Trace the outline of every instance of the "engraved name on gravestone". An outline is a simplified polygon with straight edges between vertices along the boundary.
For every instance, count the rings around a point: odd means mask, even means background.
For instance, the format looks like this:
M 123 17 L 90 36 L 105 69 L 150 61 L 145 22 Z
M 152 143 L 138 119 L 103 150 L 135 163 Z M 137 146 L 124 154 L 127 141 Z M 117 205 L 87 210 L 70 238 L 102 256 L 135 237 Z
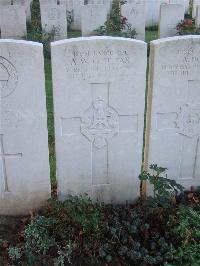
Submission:
M 42 27 L 44 31 L 54 35 L 54 40 L 59 40 L 67 38 L 67 26 L 66 7 L 66 2 L 57 2 L 57 0 L 54 4 L 52 0 L 49 4 L 43 0 L 40 3 L 41 17 Z
M 17 5 L 2 5 L 0 11 L 0 22 L 1 34 L 1 38 L 7 39 L 10 38 L 20 39 L 24 38 L 27 34 L 26 23 L 26 17 L 25 6 Z
M 168 168 L 168 177 L 176 180 L 187 188 L 200 184 L 200 145 L 199 141 L 200 137 L 200 49 L 200 36 L 188 37 L 176 37 L 153 41 L 151 45 L 150 74 L 148 104 L 148 121 L 151 121 L 147 128 L 147 139 L 149 144 L 146 148 L 146 163 L 150 164 L 155 163 L 161 166 Z M 148 133 L 150 136 L 148 140 Z
M 136 1 L 127 2 L 127 4 L 125 4 L 121 5 L 121 13 L 123 17 L 127 18 L 127 22 L 132 25 L 130 26 L 135 29 L 137 34 L 136 37 L 136 39 L 143 40 L 145 40 L 145 4 L 144 0 L 134 0 Z
M 184 15 L 185 9 L 184 5 L 178 4 L 164 4 L 160 6 L 160 10 L 159 27 L 159 38 L 170 37 L 175 36 L 177 33 L 177 24 L 184 20 Z
M 108 13 L 108 9 L 106 5 L 102 4 L 101 5 L 97 5 L 91 4 L 93 5 L 86 5 L 82 6 L 81 25 L 82 32 L 82 36 L 89 36 L 93 34 L 99 27 L 104 25 L 104 24 L 107 20 Z
M 48 150 L 47 119 L 46 115 L 45 98 L 43 50 L 42 45 L 24 41 L 0 40 L 0 47 L 0 114 L 1 118 L 0 129 L 0 215 L 15 215 L 28 214 L 28 209 L 36 209 L 42 206 L 50 196 L 50 184 L 49 173 Z M 34 79 L 31 77 L 35 73 Z
M 88 193 L 91 198 L 98 199 L 108 202 L 112 201 L 119 202 L 135 199 L 139 194 L 139 184 L 138 175 L 141 171 L 144 117 L 145 87 L 146 57 L 146 43 L 139 41 L 121 38 L 97 37 L 74 39 L 52 43 L 52 66 L 54 95 L 57 167 L 59 197 L 63 198 L 69 194 Z M 135 62 L 138 62 L 136 67 Z

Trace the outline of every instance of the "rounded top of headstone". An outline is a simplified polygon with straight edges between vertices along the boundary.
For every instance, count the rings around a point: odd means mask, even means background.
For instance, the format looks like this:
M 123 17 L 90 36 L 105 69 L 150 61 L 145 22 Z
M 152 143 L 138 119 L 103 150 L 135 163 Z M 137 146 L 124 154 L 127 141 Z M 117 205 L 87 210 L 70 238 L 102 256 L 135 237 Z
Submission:
M 110 40 L 111 41 L 115 40 L 118 41 L 122 41 L 131 42 L 133 43 L 142 45 L 147 46 L 147 45 L 148 44 L 143 41 L 138 40 L 129 38 L 118 37 L 106 36 L 93 36 L 91 37 L 86 37 L 72 38 L 58 41 L 54 42 L 51 43 L 51 46 L 54 46 L 66 44 L 74 42 L 95 41 L 99 40 L 106 41 Z
M 169 37 L 155 40 L 150 42 L 150 44 L 157 45 L 168 42 L 180 41 L 187 40 L 191 40 L 195 39 L 200 40 L 200 36 L 198 35 L 187 35 L 185 36 L 181 36 Z
M 30 45 L 34 46 L 43 47 L 43 44 L 41 43 L 29 41 L 23 40 L 7 39 L 0 39 L 0 44 L 4 43 L 19 44 Z

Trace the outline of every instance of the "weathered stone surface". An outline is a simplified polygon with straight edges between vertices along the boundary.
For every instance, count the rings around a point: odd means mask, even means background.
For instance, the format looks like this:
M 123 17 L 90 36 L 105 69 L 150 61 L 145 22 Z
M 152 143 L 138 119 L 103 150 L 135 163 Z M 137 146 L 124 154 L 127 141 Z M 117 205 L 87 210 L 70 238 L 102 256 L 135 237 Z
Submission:
M 100 4 L 102 5 L 96 5 L 92 4 L 90 5 L 86 5 L 82 6 L 81 25 L 82 32 L 82 36 L 89 36 L 94 34 L 94 31 L 98 29 L 99 27 L 104 25 L 104 24 L 107 20 L 108 11 L 108 7 L 106 5 Z
M 91 198 L 106 201 L 124 202 L 128 200 L 134 200 L 140 193 L 138 176 L 141 170 L 143 137 L 146 70 L 146 52 L 147 48 L 145 42 L 128 39 L 108 37 L 91 37 L 66 40 L 52 43 L 52 64 L 54 95 L 55 125 L 56 135 L 57 170 L 58 180 L 58 192 L 61 199 L 70 194 L 88 193 Z
M 40 2 L 41 17 L 42 27 L 45 32 L 52 33 L 54 34 L 54 40 L 59 40 L 67 38 L 67 27 L 66 8 L 66 3 L 64 4 L 59 4 L 59 5 L 55 3 L 45 4 L 44 2 Z
M 16 5 L 6 5 L 1 7 L 0 12 L 0 22 L 1 34 L 1 38 L 7 39 L 10 38 L 16 39 L 20 39 L 25 37 L 27 33 L 26 26 L 26 15 L 25 8 L 24 6 Z
M 184 18 L 184 15 L 185 9 L 184 5 L 174 4 L 165 4 L 160 6 L 160 10 L 159 29 L 159 38 L 170 37 L 177 35 L 177 24 L 181 22 Z
M 187 36 L 185 37 L 178 37 L 168 38 L 151 42 L 150 71 L 148 98 L 148 110 L 147 119 L 148 123 L 146 137 L 147 141 L 146 152 L 146 165 L 155 163 L 160 166 L 168 168 L 168 177 L 177 181 L 189 189 L 191 185 L 200 185 L 200 93 L 200 36 Z
M 160 5 L 163 4 L 180 4 L 184 5 L 185 11 L 186 12 L 188 12 L 189 4 L 189 0 L 145 0 L 145 4 L 146 22 L 146 26 L 158 25 L 159 21 L 159 17 Z M 132 0 L 127 0 L 130 1 L 134 1 Z
M 143 0 L 141 1 L 136 0 L 129 3 L 125 4 L 121 6 L 121 15 L 127 18 L 127 22 L 131 24 L 132 28 L 135 28 L 136 32 L 137 32 L 136 39 L 143 40 L 145 40 L 145 3 Z
M 10 5 L 11 4 L 11 0 L 1 0 L 0 2 L 0 6 L 3 5 Z
M 45 99 L 44 64 L 43 59 L 43 48 L 41 44 L 23 41 L 5 40 L 0 40 L 0 91 L 1 95 L 0 102 L 1 119 L 0 130 L 0 215 L 16 215 L 27 214 L 29 210 L 41 207 L 50 196 L 49 162 L 48 157 L 48 145 L 47 122 Z
M 72 11 L 73 19 L 72 25 L 71 23 L 70 27 L 73 31 L 74 30 L 81 30 L 81 9 L 84 4 L 84 0 L 72 0 L 72 2 L 67 6 L 71 6 L 70 7 Z
M 14 4 L 25 6 L 26 13 L 26 17 L 29 22 L 31 19 L 31 6 L 32 0 L 13 0 L 13 4 L 16 5 Z
M 108 15 L 111 9 L 112 4 L 112 0 L 84 0 L 84 5 L 90 4 L 99 5 L 106 5 L 107 7 L 107 9 Z
M 192 13 L 192 17 L 195 18 L 196 18 L 196 13 L 197 5 L 200 5 L 200 0 L 193 0 L 193 4 Z
M 197 5 L 196 13 L 196 17 L 195 22 L 197 27 L 200 27 L 200 5 Z

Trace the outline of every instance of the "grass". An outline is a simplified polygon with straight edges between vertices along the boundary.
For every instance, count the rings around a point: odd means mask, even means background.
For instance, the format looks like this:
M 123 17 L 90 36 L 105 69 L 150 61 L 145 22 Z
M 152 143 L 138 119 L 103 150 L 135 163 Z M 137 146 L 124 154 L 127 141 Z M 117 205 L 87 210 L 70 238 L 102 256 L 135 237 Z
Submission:
M 53 106 L 53 101 L 52 82 L 51 63 L 51 59 L 45 58 L 45 79 L 47 103 L 48 124 L 49 142 L 50 163 L 51 175 L 50 174 L 52 187 L 56 187 L 56 168 L 55 147 L 54 127 Z M 158 38 L 157 37 L 157 31 L 146 31 L 146 42 L 148 43 L 153 40 Z M 79 37 L 81 36 L 81 32 L 77 31 L 73 31 L 68 32 L 68 38 L 74 38 Z

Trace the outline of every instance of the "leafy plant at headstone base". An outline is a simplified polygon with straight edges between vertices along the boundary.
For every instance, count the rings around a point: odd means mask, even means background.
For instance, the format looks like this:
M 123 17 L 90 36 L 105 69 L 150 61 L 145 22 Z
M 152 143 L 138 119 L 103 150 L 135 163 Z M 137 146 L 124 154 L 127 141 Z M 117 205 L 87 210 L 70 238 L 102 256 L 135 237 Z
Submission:
M 11 259 L 16 261 L 17 260 L 18 260 L 22 257 L 21 250 L 20 248 L 16 247 L 9 247 L 8 250 L 8 254 Z
M 171 244 L 169 252 L 167 253 L 168 261 L 169 262 L 165 264 L 169 266 L 172 265 L 177 266 L 181 265 L 186 266 L 196 266 L 200 265 L 200 208 L 199 203 L 196 208 L 189 206 L 180 206 L 177 210 L 176 214 L 174 216 L 170 216 L 169 222 L 168 223 L 168 227 L 171 228 L 170 233 L 171 239 L 173 239 L 173 245 Z
M 89 266 L 94 265 L 105 265 L 114 266 L 119 265 L 123 266 L 127 265 L 136 266 L 140 265 L 144 266 L 168 264 L 178 266 L 178 258 L 183 261 L 182 255 L 197 259 L 199 247 L 199 212 L 198 197 L 193 192 L 187 197 L 182 194 L 178 194 L 179 184 L 170 184 L 171 193 L 168 190 L 168 179 L 161 182 L 156 181 L 164 172 L 165 168 L 158 167 L 157 165 L 152 165 L 153 173 L 149 174 L 150 178 L 155 186 L 154 196 L 151 200 L 148 198 L 144 201 L 140 200 L 134 204 L 104 205 L 98 202 L 94 203 L 85 195 L 81 196 L 70 196 L 65 201 L 61 202 L 55 199 L 49 200 L 47 205 L 41 215 L 31 219 L 31 223 L 27 225 L 24 231 L 24 242 L 10 248 L 10 256 L 16 264 L 23 262 L 33 265 L 77 265 Z M 190 210 L 185 211 L 178 207 L 180 202 L 184 202 L 182 198 L 191 199 Z M 163 194 L 168 204 L 159 204 L 158 200 Z M 167 195 L 163 192 L 164 187 L 167 190 Z M 159 187 L 162 182 L 164 185 L 162 189 Z M 175 201 L 174 194 L 179 196 Z M 193 264 L 184 264 L 189 266 Z M 148 210 L 150 205 L 151 211 Z M 155 200 L 154 204 L 151 203 Z
M 126 1 L 122 0 L 116 0 L 112 2 L 112 6 L 111 11 L 109 17 L 109 19 L 105 22 L 103 26 L 101 26 L 97 29 L 95 31 L 98 35 L 113 36 L 119 36 L 129 38 L 136 38 L 137 33 L 136 32 L 136 31 L 132 26 L 131 24 L 127 22 L 127 18 L 123 17 L 121 14 L 121 10 L 120 6 L 126 3 Z
M 178 24 L 176 28 L 177 28 L 177 35 L 199 35 L 200 33 L 200 28 L 195 25 L 195 20 L 193 19 L 187 18 L 183 20 L 179 23 Z
M 160 167 L 156 164 L 152 164 L 151 166 L 150 164 L 150 173 L 145 171 L 143 171 L 139 177 L 139 179 L 143 182 L 147 182 L 147 180 L 152 187 L 153 191 L 153 198 L 149 197 L 149 202 L 151 202 L 154 208 L 155 207 L 162 207 L 166 208 L 171 206 L 172 204 L 176 203 L 176 198 L 178 194 L 183 193 L 184 189 L 181 185 L 176 182 L 175 180 L 167 178 L 167 176 L 164 172 L 168 169 L 166 168 Z
M 85 195 L 81 196 L 71 196 L 63 202 L 61 202 L 55 199 L 50 199 L 48 203 L 47 208 L 43 211 L 42 216 L 37 216 L 31 220 L 31 223 L 26 228 L 24 232 L 24 244 L 20 244 L 15 247 L 11 247 L 11 251 L 8 250 L 11 259 L 16 262 L 18 261 L 17 256 L 18 247 L 20 247 L 20 255 L 23 261 L 27 262 L 30 265 L 35 265 L 35 263 L 46 263 L 50 260 L 54 260 L 57 265 L 67 265 L 78 256 L 84 262 L 83 265 L 90 265 L 91 261 L 97 262 L 98 258 L 98 248 L 101 235 L 101 227 L 100 223 L 101 219 L 103 205 L 98 202 L 94 203 Z

